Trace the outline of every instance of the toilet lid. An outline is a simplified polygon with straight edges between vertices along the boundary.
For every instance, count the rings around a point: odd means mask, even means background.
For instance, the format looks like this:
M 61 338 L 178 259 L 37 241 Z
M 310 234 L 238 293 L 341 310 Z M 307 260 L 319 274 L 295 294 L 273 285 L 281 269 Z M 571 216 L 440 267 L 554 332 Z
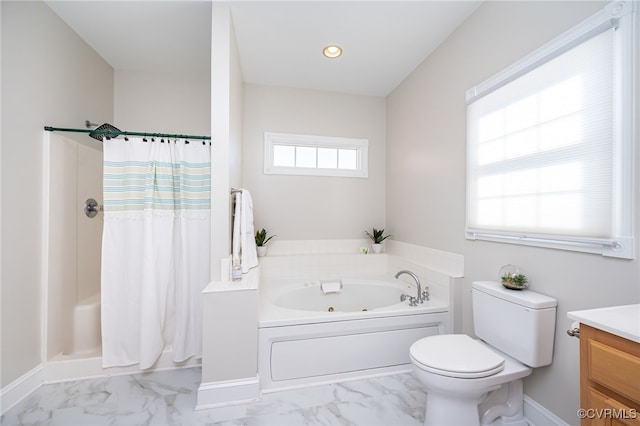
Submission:
M 505 359 L 482 344 L 466 335 L 460 334 L 430 336 L 416 341 L 410 348 L 410 356 L 422 368 L 433 373 L 451 377 L 464 378 L 477 378 L 490 376 L 503 370 Z

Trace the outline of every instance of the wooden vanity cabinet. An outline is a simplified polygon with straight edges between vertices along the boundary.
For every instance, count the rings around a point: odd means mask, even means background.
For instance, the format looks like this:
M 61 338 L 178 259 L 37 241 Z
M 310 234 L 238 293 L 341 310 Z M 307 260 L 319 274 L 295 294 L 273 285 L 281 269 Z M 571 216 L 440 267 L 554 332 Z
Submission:
M 581 323 L 580 330 L 580 407 L 583 413 L 581 425 L 613 426 L 626 425 L 640 426 L 640 343 L 635 342 L 589 326 Z

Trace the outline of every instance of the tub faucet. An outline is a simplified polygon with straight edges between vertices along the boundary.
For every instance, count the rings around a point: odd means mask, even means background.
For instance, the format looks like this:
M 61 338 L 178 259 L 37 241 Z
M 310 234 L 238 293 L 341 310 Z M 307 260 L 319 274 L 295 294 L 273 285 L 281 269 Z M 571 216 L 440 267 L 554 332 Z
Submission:
M 429 301 L 429 295 L 428 288 L 422 291 L 421 283 L 419 277 L 414 273 L 408 270 L 400 270 L 395 276 L 396 279 L 398 279 L 400 275 L 405 274 L 409 275 L 415 280 L 417 287 L 417 296 L 415 297 L 404 294 L 401 295 L 400 300 L 403 301 L 409 298 L 409 306 L 417 306 L 418 303 L 422 304 L 425 301 Z

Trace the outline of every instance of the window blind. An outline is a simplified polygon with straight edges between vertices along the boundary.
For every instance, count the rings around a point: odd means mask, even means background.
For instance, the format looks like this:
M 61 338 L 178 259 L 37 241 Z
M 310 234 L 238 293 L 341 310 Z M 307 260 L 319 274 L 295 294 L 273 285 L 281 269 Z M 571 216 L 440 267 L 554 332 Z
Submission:
M 632 109 L 626 92 L 631 92 L 629 45 L 632 19 L 627 16 L 632 9 L 616 9 L 617 19 L 611 19 L 612 12 L 607 9 L 493 77 L 467 91 L 467 214 L 466 236 L 470 239 L 482 239 L 594 252 L 621 257 L 633 257 L 633 240 L 629 218 L 632 204 L 628 189 L 632 174 L 627 157 L 632 145 L 632 138 L 620 135 L 633 126 L 626 118 Z

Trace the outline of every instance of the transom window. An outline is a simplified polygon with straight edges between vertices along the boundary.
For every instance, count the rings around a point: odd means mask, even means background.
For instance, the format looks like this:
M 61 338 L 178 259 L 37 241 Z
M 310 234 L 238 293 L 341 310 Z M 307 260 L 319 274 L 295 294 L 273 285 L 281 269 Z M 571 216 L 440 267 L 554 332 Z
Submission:
M 264 137 L 265 147 L 264 174 L 279 174 L 354 177 L 368 177 L 368 141 L 364 139 L 288 134 L 265 132 Z

